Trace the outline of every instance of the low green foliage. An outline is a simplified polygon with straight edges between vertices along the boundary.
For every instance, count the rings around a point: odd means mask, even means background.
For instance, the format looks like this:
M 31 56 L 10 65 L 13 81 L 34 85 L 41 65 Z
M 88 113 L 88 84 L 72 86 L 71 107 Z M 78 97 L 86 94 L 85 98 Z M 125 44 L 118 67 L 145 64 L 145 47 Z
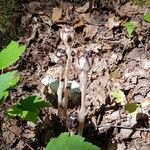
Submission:
M 150 4 L 150 0 L 131 0 L 135 3 L 133 4 L 144 6 L 149 6 Z
M 31 122 L 36 123 L 38 119 L 39 110 L 42 108 L 46 107 L 50 107 L 51 106 L 50 103 L 47 102 L 41 99 L 41 97 L 37 96 L 31 96 L 24 99 L 21 99 L 19 103 L 9 108 L 7 112 L 8 116 L 12 118 L 17 116 L 24 120 L 29 121 L 33 121 Z
M 17 61 L 21 55 L 25 50 L 26 47 L 24 46 L 19 45 L 19 43 L 17 42 L 12 41 L 7 47 L 8 48 L 6 48 L 1 51 L 0 52 L 0 69 L 4 69 L 8 67 Z M 18 73 L 18 71 L 11 71 L 9 72 L 8 72 L 4 74 L 0 75 L 0 105 L 5 101 L 9 94 L 8 90 L 13 87 L 18 83 L 20 77 Z
M 59 137 L 51 140 L 46 147 L 46 150 L 63 150 L 61 149 L 66 150 L 99 150 L 101 149 L 96 146 L 88 142 L 84 142 L 85 139 L 83 137 L 76 135 L 69 136 L 69 133 L 62 133 Z
M 125 23 L 125 25 L 128 35 L 129 38 L 133 37 L 133 32 L 134 34 L 135 29 L 137 26 L 135 22 L 129 21 Z
M 8 72 L 4 74 L 0 75 L 0 103 L 1 105 L 3 101 L 4 103 L 5 98 L 6 99 L 8 95 L 8 90 L 13 87 L 17 84 L 20 78 L 18 72 L 16 71 L 10 71 L 12 72 Z
M 130 113 L 131 113 L 135 112 L 138 107 L 138 105 L 134 102 L 128 102 L 125 106 L 125 110 L 129 112 Z
M 149 22 L 150 24 L 150 12 L 147 12 L 144 16 L 144 21 Z
M 25 50 L 26 48 L 26 46 L 19 45 L 19 42 L 12 41 L 7 47 L 0 52 L 0 69 L 4 69 L 8 67 L 17 61 Z
M 119 103 L 123 102 L 125 100 L 125 96 L 123 91 L 121 90 L 117 90 L 119 89 L 115 90 L 111 92 L 110 91 L 110 95 L 114 97 L 116 102 Z

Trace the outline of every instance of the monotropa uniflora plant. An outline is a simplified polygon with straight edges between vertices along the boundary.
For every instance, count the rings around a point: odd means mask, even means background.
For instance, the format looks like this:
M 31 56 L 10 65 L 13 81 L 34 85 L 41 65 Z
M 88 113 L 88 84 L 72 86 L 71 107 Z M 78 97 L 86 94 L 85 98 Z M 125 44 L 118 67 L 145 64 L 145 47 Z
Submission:
M 71 60 L 72 46 L 74 38 L 74 34 L 75 32 L 73 27 L 67 25 L 63 27 L 60 31 L 60 37 L 62 41 L 65 46 L 66 50 L 67 58 L 65 66 L 64 75 L 64 98 L 62 100 L 62 109 L 63 107 L 62 112 L 63 110 L 62 115 L 64 118 L 66 115 L 68 104 L 69 91 L 68 84 L 68 80 L 69 66 L 71 62 Z
M 65 50 L 66 49 L 58 48 L 56 52 L 55 53 L 55 61 L 59 66 L 59 84 L 57 92 L 58 98 L 58 117 L 61 118 L 62 114 L 62 100 L 64 85 L 64 74 L 65 66 L 67 58 L 67 56 Z
M 78 118 L 79 123 L 78 134 L 82 136 L 84 126 L 85 118 L 86 114 L 87 114 L 85 110 L 85 101 L 86 97 L 87 81 L 87 77 L 88 73 L 90 70 L 92 63 L 92 55 L 90 51 L 79 51 L 77 54 L 76 63 L 76 67 L 79 71 L 80 86 L 81 96 L 81 107 L 79 111 Z

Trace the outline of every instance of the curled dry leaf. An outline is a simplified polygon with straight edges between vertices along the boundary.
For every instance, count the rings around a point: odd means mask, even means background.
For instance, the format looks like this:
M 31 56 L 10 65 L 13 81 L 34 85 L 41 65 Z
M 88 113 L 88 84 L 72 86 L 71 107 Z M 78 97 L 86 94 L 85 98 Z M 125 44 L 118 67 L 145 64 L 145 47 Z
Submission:
M 85 25 L 84 20 L 84 18 L 82 17 L 78 19 L 74 22 L 74 28 L 76 28 L 81 27 Z
M 75 10 L 80 13 L 84 13 L 85 12 L 89 9 L 90 5 L 90 2 L 87 2 L 84 6 L 76 8 Z
M 110 17 L 108 20 L 108 24 L 106 25 L 109 29 L 110 30 L 114 28 L 115 27 L 116 27 L 120 26 L 121 22 L 118 17 L 112 16 L 114 17 Z
M 54 7 L 56 8 L 53 8 L 52 17 L 52 21 L 54 22 L 58 21 L 61 17 L 62 15 L 62 9 L 58 7 Z
M 96 35 L 98 31 L 98 27 L 96 26 L 90 25 L 86 25 L 86 28 L 85 26 L 83 33 L 84 31 L 85 37 L 86 38 L 90 38 L 91 39 Z

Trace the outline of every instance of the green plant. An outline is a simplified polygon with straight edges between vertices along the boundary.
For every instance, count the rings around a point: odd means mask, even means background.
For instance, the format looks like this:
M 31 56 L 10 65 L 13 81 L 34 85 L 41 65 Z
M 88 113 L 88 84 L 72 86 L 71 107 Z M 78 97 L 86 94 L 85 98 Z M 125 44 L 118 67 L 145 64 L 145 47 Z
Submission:
M 46 102 L 43 100 L 38 96 L 30 96 L 24 99 L 21 99 L 19 103 L 10 107 L 7 112 L 8 116 L 12 118 L 16 117 L 17 116 L 24 120 L 29 121 L 33 121 L 31 122 L 36 123 L 38 119 L 39 110 L 42 108 L 47 107 L 51 106 L 50 105 L 50 103 Z
M 83 137 L 76 135 L 69 136 L 69 133 L 63 133 L 57 138 L 55 138 L 51 140 L 50 141 L 47 145 L 46 148 L 46 150 L 62 150 L 60 149 L 67 150 L 100 150 L 100 148 L 88 142 L 83 141 L 86 140 Z
M 124 24 L 126 28 L 128 35 L 129 38 L 132 38 L 133 37 L 133 33 L 134 33 L 136 27 L 137 27 L 136 23 L 132 21 L 129 21 Z
M 132 0 L 134 4 L 139 5 L 146 6 L 150 5 L 150 0 Z
M 123 102 L 125 99 L 125 95 L 123 91 L 118 89 L 116 90 L 115 90 L 111 92 L 110 91 L 110 95 L 114 97 L 116 102 L 119 103 Z
M 150 24 L 150 12 L 147 12 L 144 16 L 144 21 L 149 22 Z
M 8 67 L 17 61 L 25 50 L 26 48 L 27 47 L 23 45 L 19 45 L 19 42 L 12 41 L 9 45 L 0 52 L 0 70 L 2 70 Z M 19 78 L 19 74 L 17 70 L 13 71 L 10 71 L 1 75 L 0 76 L 0 104 L 1 104 L 5 101 L 9 94 L 8 94 L 9 92 L 8 91 L 18 83 L 20 76 Z

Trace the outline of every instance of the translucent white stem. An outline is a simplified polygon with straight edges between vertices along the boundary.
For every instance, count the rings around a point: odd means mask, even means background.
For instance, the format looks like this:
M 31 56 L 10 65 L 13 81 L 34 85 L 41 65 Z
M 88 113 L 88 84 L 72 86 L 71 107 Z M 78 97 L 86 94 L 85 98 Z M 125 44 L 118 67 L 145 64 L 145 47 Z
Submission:
M 62 115 L 61 108 L 62 102 L 62 98 L 64 86 L 64 81 L 63 77 L 64 71 L 64 67 L 62 66 L 60 66 L 60 71 L 59 84 L 57 92 L 58 100 L 58 117 L 62 118 L 61 117 Z
M 65 83 L 64 88 L 64 92 L 63 107 L 63 117 L 66 116 L 67 109 L 68 105 L 69 89 L 67 89 L 68 85 L 68 78 L 69 68 L 71 57 L 71 49 L 70 46 L 67 50 L 67 54 L 68 58 L 66 63 L 65 72 L 65 81 L 64 85 Z
M 80 84 L 81 88 L 80 86 L 81 94 L 81 107 L 78 117 L 79 123 L 79 127 L 78 134 L 82 136 L 84 125 L 86 113 L 85 112 L 85 98 L 86 94 L 87 80 L 87 73 L 83 71 L 81 72 L 79 78 L 80 76 Z

